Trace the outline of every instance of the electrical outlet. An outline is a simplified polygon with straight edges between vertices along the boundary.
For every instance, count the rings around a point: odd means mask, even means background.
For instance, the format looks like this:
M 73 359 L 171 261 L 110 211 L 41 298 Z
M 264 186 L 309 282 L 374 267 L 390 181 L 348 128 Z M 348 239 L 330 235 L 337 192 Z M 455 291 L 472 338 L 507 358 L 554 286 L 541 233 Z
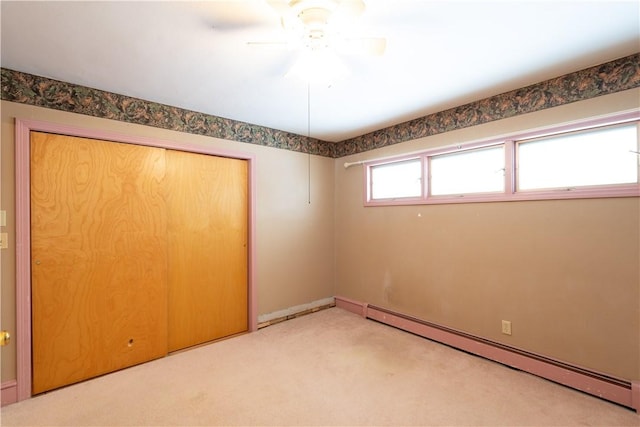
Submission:
M 506 335 L 512 335 L 512 333 L 511 322 L 506 320 L 502 320 L 502 333 Z
M 8 248 L 8 233 L 0 233 L 0 248 L 3 249 Z

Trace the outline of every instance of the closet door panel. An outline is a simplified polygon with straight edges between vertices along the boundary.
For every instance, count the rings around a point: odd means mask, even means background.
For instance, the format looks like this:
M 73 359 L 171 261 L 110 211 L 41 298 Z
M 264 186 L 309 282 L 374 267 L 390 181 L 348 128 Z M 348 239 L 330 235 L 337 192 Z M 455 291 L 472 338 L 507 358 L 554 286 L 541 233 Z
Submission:
M 169 351 L 178 350 L 248 330 L 247 281 L 248 176 L 247 161 L 176 151 L 167 151 L 166 197 L 168 208 L 168 223 Z
M 165 149 L 155 148 L 33 132 L 31 136 L 31 206 L 33 370 L 33 394 L 38 393 L 166 355 L 167 349 L 167 267 L 166 210 L 161 188 L 165 173 Z

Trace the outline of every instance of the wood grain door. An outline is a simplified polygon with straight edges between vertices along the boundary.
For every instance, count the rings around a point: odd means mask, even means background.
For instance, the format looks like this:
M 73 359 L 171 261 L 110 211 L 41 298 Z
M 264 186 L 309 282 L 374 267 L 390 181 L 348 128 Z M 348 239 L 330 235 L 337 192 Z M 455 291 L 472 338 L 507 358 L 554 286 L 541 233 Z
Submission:
M 165 149 L 155 148 L 33 132 L 31 139 L 32 332 L 33 394 L 38 393 L 165 355 L 167 350 L 167 217 L 161 187 L 165 174 Z
M 168 218 L 168 227 L 169 351 L 174 351 L 248 330 L 247 234 L 248 220 L 248 170 L 246 161 L 177 151 L 167 151 L 166 195 Z

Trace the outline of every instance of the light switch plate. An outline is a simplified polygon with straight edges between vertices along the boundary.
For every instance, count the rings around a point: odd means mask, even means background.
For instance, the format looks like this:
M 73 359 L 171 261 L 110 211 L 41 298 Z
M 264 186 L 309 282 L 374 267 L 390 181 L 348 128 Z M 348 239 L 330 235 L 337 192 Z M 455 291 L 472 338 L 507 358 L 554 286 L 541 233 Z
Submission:
M 6 226 L 6 211 L 4 210 L 0 210 L 0 226 Z
M 8 233 L 0 233 L 0 249 L 3 249 L 8 248 Z

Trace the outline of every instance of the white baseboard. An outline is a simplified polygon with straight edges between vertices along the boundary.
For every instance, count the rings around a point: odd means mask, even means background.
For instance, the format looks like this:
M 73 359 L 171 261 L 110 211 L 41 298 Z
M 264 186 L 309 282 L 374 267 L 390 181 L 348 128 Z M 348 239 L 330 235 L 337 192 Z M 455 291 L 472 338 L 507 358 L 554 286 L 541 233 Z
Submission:
M 285 320 L 289 317 L 301 313 L 327 306 L 334 305 L 335 301 L 334 297 L 330 297 L 308 303 L 269 313 L 260 315 L 258 317 L 258 328 L 262 324 L 281 319 Z

